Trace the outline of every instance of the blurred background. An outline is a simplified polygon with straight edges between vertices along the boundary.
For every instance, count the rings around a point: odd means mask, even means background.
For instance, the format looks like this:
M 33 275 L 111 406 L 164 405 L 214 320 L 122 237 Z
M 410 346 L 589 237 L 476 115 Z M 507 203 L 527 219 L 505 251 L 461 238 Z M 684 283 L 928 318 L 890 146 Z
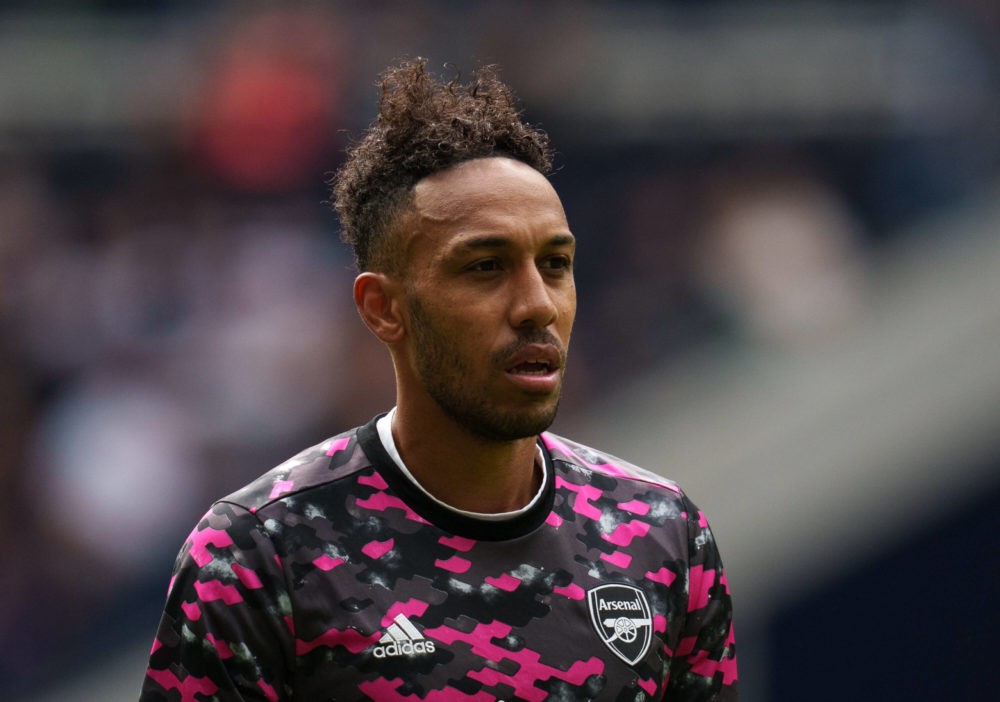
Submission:
M 559 150 L 553 179 L 579 241 L 579 311 L 565 398 L 556 430 L 679 480 L 714 523 L 735 596 L 744 700 L 993 700 L 999 689 L 1000 529 L 1000 6 L 995 0 L 763 2 L 246 2 L 25 0 L 0 6 L 0 698 L 44 702 L 135 700 L 177 547 L 209 504 L 302 448 L 369 418 L 393 402 L 389 358 L 358 322 L 351 301 L 352 261 L 326 204 L 326 182 L 350 140 L 374 117 L 376 75 L 399 56 L 424 56 L 445 75 L 494 61 Z

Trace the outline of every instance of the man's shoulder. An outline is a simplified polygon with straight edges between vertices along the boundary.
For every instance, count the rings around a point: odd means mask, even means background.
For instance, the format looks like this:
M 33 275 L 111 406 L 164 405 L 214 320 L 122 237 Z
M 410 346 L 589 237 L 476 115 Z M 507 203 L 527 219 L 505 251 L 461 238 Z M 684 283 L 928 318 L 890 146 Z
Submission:
M 284 497 L 343 479 L 370 465 L 370 461 L 359 445 L 358 434 L 360 427 L 355 427 L 301 451 L 248 484 L 219 501 L 238 505 L 252 512 L 256 512 L 271 503 Z
M 565 463 L 577 470 L 596 472 L 613 478 L 641 482 L 683 496 L 683 492 L 677 483 L 654 472 L 636 465 L 611 454 L 555 434 L 546 432 L 541 435 L 542 441 L 554 461 Z

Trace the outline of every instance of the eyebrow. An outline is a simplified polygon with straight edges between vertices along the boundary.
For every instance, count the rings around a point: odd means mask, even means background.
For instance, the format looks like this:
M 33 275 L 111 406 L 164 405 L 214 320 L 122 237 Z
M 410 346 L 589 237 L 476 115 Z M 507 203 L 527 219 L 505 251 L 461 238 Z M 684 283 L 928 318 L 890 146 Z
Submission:
M 511 245 L 511 239 L 508 237 L 488 235 L 482 236 L 473 236 L 459 243 L 456 248 L 469 250 L 502 248 Z M 570 234 L 558 234 L 551 237 L 546 243 L 546 245 L 555 247 L 571 245 L 575 243 L 575 237 Z

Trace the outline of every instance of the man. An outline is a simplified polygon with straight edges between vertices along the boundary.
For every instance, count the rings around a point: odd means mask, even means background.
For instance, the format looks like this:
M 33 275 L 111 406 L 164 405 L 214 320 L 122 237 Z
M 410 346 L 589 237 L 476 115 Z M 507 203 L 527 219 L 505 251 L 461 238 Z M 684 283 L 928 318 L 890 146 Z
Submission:
M 546 178 L 551 155 L 545 134 L 522 123 L 510 93 L 489 68 L 468 85 L 438 83 L 419 60 L 405 62 L 383 75 L 379 115 L 334 180 L 334 202 L 360 268 L 353 294 L 360 317 L 391 354 L 397 382 L 396 405 L 390 412 L 306 451 L 213 506 L 181 550 L 143 689 L 142 700 L 736 700 L 736 663 L 728 588 L 708 522 L 675 484 L 630 464 L 546 432 L 556 413 L 576 304 L 572 269 L 576 246 L 558 196 Z

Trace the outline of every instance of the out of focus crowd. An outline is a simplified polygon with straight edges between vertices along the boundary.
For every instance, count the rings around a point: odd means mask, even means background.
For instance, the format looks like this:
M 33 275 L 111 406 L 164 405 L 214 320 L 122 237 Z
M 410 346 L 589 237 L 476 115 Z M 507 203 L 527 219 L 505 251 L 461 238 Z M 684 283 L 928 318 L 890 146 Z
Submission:
M 496 62 L 559 149 L 554 182 L 579 242 L 578 276 L 580 304 L 563 413 L 577 413 L 674 358 L 710 344 L 791 346 L 827 343 L 862 315 L 872 261 L 900 243 L 905 225 L 976 192 L 1000 174 L 996 137 L 998 17 L 985 3 L 945 3 L 953 36 L 964 43 L 955 71 L 976 75 L 978 117 L 935 106 L 943 122 L 914 129 L 906 112 L 845 125 L 834 107 L 810 121 L 801 115 L 776 129 L 746 108 L 685 103 L 683 93 L 665 98 L 677 111 L 651 107 L 645 118 L 607 116 L 636 112 L 636 104 L 601 104 L 607 81 L 650 80 L 611 47 L 611 27 L 649 31 L 652 17 L 668 32 L 714 35 L 729 26 L 718 2 L 714 14 L 679 3 L 627 5 L 621 18 L 589 4 L 468 8 L 441 1 L 407 9 L 365 2 L 332 12 L 323 4 L 283 8 L 159 3 L 142 15 L 125 3 L 48 4 L 48 13 L 27 14 L 28 2 L 0 10 L 0 55 L 7 58 L 0 90 L 0 193 L 0 690 L 15 696 L 75 669 L 154 625 L 177 546 L 209 504 L 300 449 L 366 419 L 393 403 L 389 358 L 356 319 L 351 299 L 352 262 L 327 205 L 326 183 L 350 139 L 374 115 L 375 74 L 397 56 L 427 54 L 435 70 L 468 72 L 478 62 Z M 89 91 L 123 103 L 107 105 L 47 118 L 40 95 L 73 96 Z M 36 48 L 69 71 L 41 83 Z M 80 87 L 75 60 L 108 70 Z M 786 20 L 772 13 L 750 23 L 763 31 Z M 898 14 L 878 14 L 872 25 L 905 15 L 906 3 L 889 3 Z M 103 45 L 122 52 L 98 61 L 92 52 Z M 590 112 L 580 92 L 589 84 L 595 98 Z M 568 77 L 564 93 L 551 93 L 552 80 Z M 927 29 L 922 16 L 898 27 Z M 129 90 L 108 95 L 104 81 Z

